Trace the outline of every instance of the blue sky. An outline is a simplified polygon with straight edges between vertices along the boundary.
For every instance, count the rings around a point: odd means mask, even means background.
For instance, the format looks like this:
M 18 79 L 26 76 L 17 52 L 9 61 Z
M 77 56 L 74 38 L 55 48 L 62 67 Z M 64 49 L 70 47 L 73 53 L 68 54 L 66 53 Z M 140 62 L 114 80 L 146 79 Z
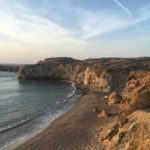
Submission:
M 72 0 L 0 0 L 0 1 L 0 63 L 34 63 L 42 59 L 49 57 L 53 57 L 64 56 L 73 57 L 78 59 L 82 59 L 94 57 L 129 57 L 150 56 L 150 51 L 149 47 L 150 39 L 150 0 Z

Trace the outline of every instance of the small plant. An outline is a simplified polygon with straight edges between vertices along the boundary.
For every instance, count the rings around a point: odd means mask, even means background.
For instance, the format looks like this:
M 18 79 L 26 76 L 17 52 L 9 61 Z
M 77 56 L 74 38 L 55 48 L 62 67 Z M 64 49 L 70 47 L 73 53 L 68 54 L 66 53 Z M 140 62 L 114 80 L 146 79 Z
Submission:
M 146 109 L 150 109 L 150 89 L 148 90 L 143 91 L 140 95 L 140 98 L 133 104 L 128 108 L 130 109 L 125 110 L 119 117 L 120 121 L 122 122 L 126 117 L 132 113 L 137 110 Z

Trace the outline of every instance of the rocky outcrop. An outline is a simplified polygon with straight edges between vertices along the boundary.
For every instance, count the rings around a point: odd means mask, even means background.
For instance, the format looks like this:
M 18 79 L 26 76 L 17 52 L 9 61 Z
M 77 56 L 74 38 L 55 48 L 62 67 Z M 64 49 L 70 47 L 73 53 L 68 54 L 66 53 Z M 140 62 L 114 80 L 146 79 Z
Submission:
M 128 77 L 128 79 L 126 83 L 125 90 L 124 88 L 123 94 L 125 99 L 129 99 L 134 102 L 135 101 L 140 98 L 140 94 L 146 89 L 150 89 L 150 71 L 134 71 L 130 73 Z
M 66 80 L 70 80 L 75 82 L 77 87 L 80 88 L 85 88 L 93 90 L 100 90 L 109 92 L 115 90 L 113 91 L 118 91 L 120 92 L 125 88 L 127 80 L 129 79 L 131 72 L 136 72 L 136 71 L 140 72 L 142 71 L 149 72 L 150 70 L 150 58 L 138 58 L 130 59 L 116 58 L 94 59 L 88 59 L 83 61 L 77 60 L 70 58 L 63 58 L 59 57 L 61 58 L 51 58 L 40 61 L 37 64 L 33 65 L 29 65 L 20 67 L 19 72 L 19 76 L 20 78 L 29 79 L 49 79 Z M 125 95 L 131 95 L 127 92 L 128 88 L 125 89 L 123 94 L 128 93 Z M 139 84 L 135 82 L 136 86 Z
M 116 92 L 112 92 L 109 96 L 108 103 L 109 105 L 121 103 L 122 97 L 121 95 Z
M 108 117 L 108 113 L 103 109 L 98 116 L 98 118 L 104 117 L 104 118 Z
M 103 90 L 110 91 L 111 87 L 111 76 L 107 70 L 102 68 L 97 68 L 100 66 L 93 66 L 91 67 L 89 63 L 82 61 L 76 60 L 69 58 L 55 58 L 50 59 L 46 59 L 46 60 L 35 65 L 23 66 L 21 66 L 19 70 L 19 74 L 20 78 L 33 79 L 49 79 L 66 80 L 70 80 L 75 82 L 77 87 L 82 88 L 86 88 L 95 90 L 100 89 L 98 90 Z
M 121 124 L 120 122 L 116 121 L 114 121 L 105 126 L 100 129 L 98 137 L 99 142 L 104 144 L 106 150 L 118 150 L 122 149 L 126 150 L 145 149 L 145 150 L 149 149 L 150 145 L 150 128 L 149 124 L 150 120 L 150 110 L 147 110 L 143 111 L 136 111 L 130 115 L 126 117 L 124 122 Z

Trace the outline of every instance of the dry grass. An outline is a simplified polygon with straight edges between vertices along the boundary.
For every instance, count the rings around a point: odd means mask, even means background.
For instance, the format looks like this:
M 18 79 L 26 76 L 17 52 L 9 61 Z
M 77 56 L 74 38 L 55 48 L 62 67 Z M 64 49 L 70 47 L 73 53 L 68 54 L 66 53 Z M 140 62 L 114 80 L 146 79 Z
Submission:
M 150 90 L 145 90 L 147 91 L 143 91 L 140 95 L 140 99 L 135 102 L 131 107 L 132 110 L 133 108 L 133 111 L 141 109 L 150 109 Z

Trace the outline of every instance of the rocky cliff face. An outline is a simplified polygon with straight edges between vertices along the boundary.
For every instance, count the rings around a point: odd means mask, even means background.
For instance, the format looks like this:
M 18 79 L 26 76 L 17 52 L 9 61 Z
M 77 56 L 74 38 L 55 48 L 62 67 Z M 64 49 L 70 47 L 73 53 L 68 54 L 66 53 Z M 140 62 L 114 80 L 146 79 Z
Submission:
M 127 99 L 131 99 L 132 102 L 133 100 L 133 102 L 140 98 L 140 93 L 141 93 L 145 90 L 150 89 L 150 71 L 134 71 L 130 73 L 127 80 L 125 88 L 123 91 L 124 98 Z
M 37 64 L 33 65 L 24 66 L 20 67 L 19 72 L 19 74 L 20 78 L 31 79 L 50 79 L 69 80 L 74 81 L 79 88 L 86 88 L 94 90 L 101 90 L 111 92 L 109 91 L 116 90 L 120 92 L 125 88 L 124 92 L 123 94 L 127 96 L 131 95 L 129 91 L 129 83 L 125 83 L 131 81 L 132 76 L 138 76 L 138 80 L 136 84 L 143 84 L 144 82 L 142 78 L 148 73 L 147 77 L 148 75 L 149 77 L 150 67 L 150 58 L 138 58 L 130 59 L 116 58 L 94 59 L 88 59 L 83 61 L 77 60 L 70 58 L 50 58 L 42 61 L 39 61 Z M 147 82 L 148 78 L 144 81 Z M 141 72 L 141 76 L 140 78 L 140 74 Z
M 110 123 L 101 127 L 97 131 L 96 138 L 98 138 L 98 144 L 103 145 L 105 150 L 106 149 L 118 150 L 123 149 L 148 149 L 150 146 L 149 142 L 150 136 L 150 130 L 149 125 L 150 119 L 150 110 L 144 111 L 136 111 L 121 117 L 122 119 L 118 116 L 125 113 L 123 113 L 126 108 L 120 107 L 121 105 L 130 106 L 131 102 L 134 102 L 139 99 L 141 94 L 145 91 L 150 90 L 150 58 L 140 58 L 124 59 L 118 58 L 96 59 L 90 59 L 82 61 L 71 59 L 73 58 L 51 58 L 39 62 L 35 65 L 21 66 L 19 70 L 19 74 L 21 79 L 49 79 L 66 80 L 70 80 L 75 82 L 78 88 L 84 88 L 92 90 L 96 90 L 108 92 L 109 96 L 101 96 L 100 102 L 98 102 L 98 107 L 93 107 L 92 111 L 98 113 L 98 118 L 104 118 L 108 121 L 110 116 Z M 148 100 L 143 106 L 148 104 L 150 107 L 149 100 L 149 95 Z M 109 111 L 114 105 L 114 110 L 109 113 Z M 102 107 L 103 109 L 100 113 L 99 111 L 99 107 Z M 118 111 L 118 107 L 123 109 Z M 96 149 L 92 147 L 91 150 Z M 113 113 L 115 109 L 115 113 Z
M 76 60 L 69 58 L 54 58 L 50 59 L 46 59 L 45 61 L 41 61 L 35 65 L 25 66 L 20 67 L 19 71 L 19 75 L 21 78 L 32 79 L 49 79 L 66 80 L 70 80 L 75 82 L 77 87 L 81 88 L 85 88 L 97 90 L 96 89 L 109 91 L 111 88 L 111 76 L 107 70 L 103 68 L 97 68 L 100 66 L 93 66 L 88 63 L 88 62 Z
M 105 150 L 128 150 L 148 150 L 150 146 L 150 128 L 149 124 L 150 120 L 150 110 L 140 110 L 134 112 L 125 118 L 124 122 L 122 123 L 119 122 L 115 120 L 116 121 L 111 122 L 105 126 L 101 128 L 99 133 L 98 138 L 99 142 L 104 144 L 105 146 Z

